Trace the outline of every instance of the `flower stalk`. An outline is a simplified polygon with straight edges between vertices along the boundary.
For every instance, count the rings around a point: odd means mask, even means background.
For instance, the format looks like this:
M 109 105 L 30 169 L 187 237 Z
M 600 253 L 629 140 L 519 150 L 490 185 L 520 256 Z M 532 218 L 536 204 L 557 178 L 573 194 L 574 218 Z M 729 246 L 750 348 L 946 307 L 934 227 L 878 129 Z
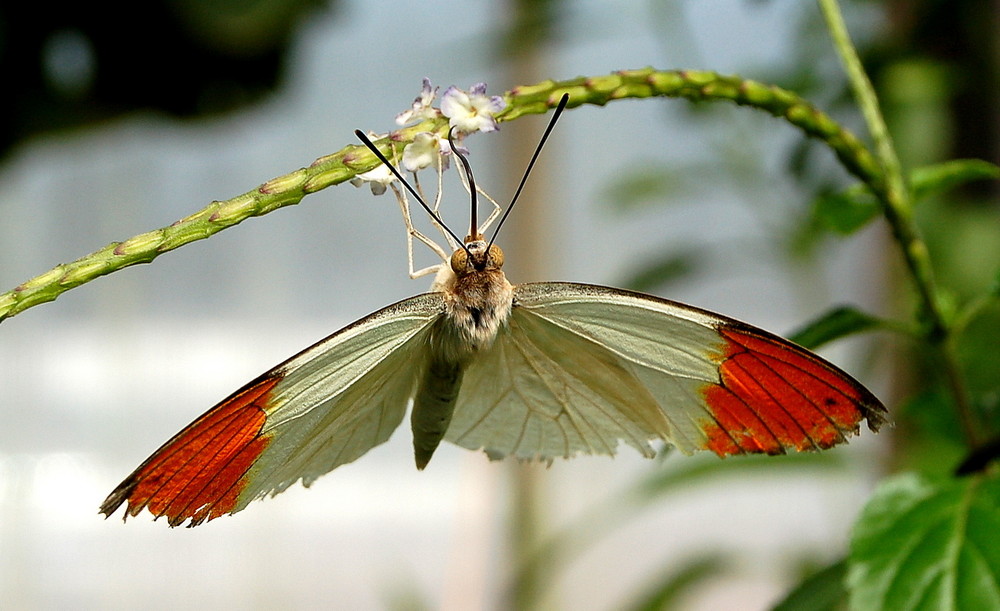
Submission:
M 885 174 L 876 159 L 860 140 L 821 111 L 791 91 L 734 76 L 724 76 L 713 72 L 684 70 L 666 71 L 646 69 L 621 71 L 598 77 L 584 77 L 563 81 L 544 81 L 535 85 L 517 87 L 501 97 L 505 106 L 494 118 L 499 123 L 514 120 L 524 115 L 544 113 L 554 107 L 563 93 L 570 93 L 569 108 L 587 104 L 602 106 L 621 99 L 660 97 L 684 98 L 694 101 L 726 101 L 758 109 L 784 120 L 830 147 L 847 169 L 877 193 L 885 191 Z M 129 266 L 150 262 L 160 255 L 238 224 L 243 221 L 301 201 L 306 195 L 353 179 L 378 167 L 379 160 L 362 145 L 349 145 L 336 152 L 318 159 L 308 166 L 271 180 L 248 192 L 228 200 L 211 202 L 206 208 L 165 227 L 108 245 L 73 262 L 62 264 L 0 295 L 0 322 L 33 306 L 53 300 L 66 291 Z M 448 116 L 418 110 L 412 118 L 421 119 L 418 124 L 397 129 L 375 143 L 387 154 L 391 154 L 389 143 L 404 146 L 414 141 L 418 134 L 427 133 L 446 139 L 449 123 Z

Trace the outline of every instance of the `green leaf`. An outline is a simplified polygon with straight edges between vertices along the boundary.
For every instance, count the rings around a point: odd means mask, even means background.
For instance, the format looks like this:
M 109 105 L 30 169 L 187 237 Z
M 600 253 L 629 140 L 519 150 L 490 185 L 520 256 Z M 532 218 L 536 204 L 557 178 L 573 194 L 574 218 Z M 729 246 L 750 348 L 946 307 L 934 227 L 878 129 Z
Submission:
M 833 611 L 843 608 L 847 593 L 843 582 L 847 572 L 847 564 L 846 559 L 842 559 L 817 572 L 805 579 L 771 610 L 774 611 Z
M 880 206 L 877 200 L 865 185 L 859 184 L 842 191 L 822 194 L 813 202 L 813 211 L 816 218 L 827 228 L 843 235 L 848 235 L 863 227 L 877 217 L 880 212 Z M 977 180 L 1000 179 L 1000 167 L 981 159 L 965 159 L 951 161 L 915 169 L 911 172 L 910 179 L 914 202 L 932 195 L 943 192 Z
M 822 345 L 845 336 L 874 328 L 887 326 L 882 320 L 867 314 L 855 308 L 845 306 L 832 309 L 800 328 L 789 336 L 790 340 L 806 348 L 815 349 Z
M 1000 168 L 996 165 L 980 159 L 959 159 L 914 169 L 911 173 L 910 180 L 913 197 L 915 201 L 956 188 L 967 183 L 979 180 L 1000 179 Z
M 833 231 L 844 235 L 848 235 L 856 231 L 878 217 L 880 210 L 879 202 L 864 185 L 856 185 L 845 190 L 837 192 L 822 194 L 813 202 L 813 213 L 822 225 Z
M 916 474 L 904 474 L 884 481 L 862 512 L 853 532 L 847 582 L 852 610 L 891 609 L 895 611 L 926 610 L 1000 609 L 1000 546 L 996 540 L 1000 529 L 1000 481 L 995 477 L 978 476 L 960 479 L 932 479 Z

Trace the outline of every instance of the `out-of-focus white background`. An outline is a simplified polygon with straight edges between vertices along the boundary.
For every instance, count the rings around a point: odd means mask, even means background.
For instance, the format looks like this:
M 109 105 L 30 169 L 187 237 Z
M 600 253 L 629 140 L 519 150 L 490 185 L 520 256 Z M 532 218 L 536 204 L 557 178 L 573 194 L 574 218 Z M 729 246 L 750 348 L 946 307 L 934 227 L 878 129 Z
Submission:
M 428 280 L 408 280 L 402 226 L 394 200 L 345 185 L 320 192 L 295 205 L 82 287 L 0 324 L 0 608 L 18 609 L 383 608 L 414 591 L 434 609 L 496 608 L 511 568 L 504 536 L 510 503 L 509 469 L 482 456 L 445 445 L 425 472 L 415 471 L 405 425 L 389 443 L 305 489 L 300 487 L 194 530 L 172 529 L 143 515 L 125 524 L 96 515 L 101 500 L 140 462 L 181 427 L 246 381 L 356 318 L 427 288 Z M 190 214 L 214 199 L 227 199 L 354 142 L 354 128 L 386 132 L 419 91 L 422 76 L 443 87 L 486 81 L 495 94 L 518 84 L 487 44 L 505 17 L 502 3 L 353 2 L 332 13 L 316 12 L 299 32 L 284 89 L 249 111 L 224 118 L 182 122 L 143 112 L 88 130 L 34 139 L 16 148 L 0 169 L 0 286 L 5 290 L 55 265 Z M 544 207 L 552 259 L 543 265 L 551 278 L 616 285 L 638 263 L 666 250 L 710 247 L 711 255 L 697 274 L 663 294 L 783 333 L 836 302 L 878 303 L 878 229 L 828 249 L 819 275 L 784 265 L 765 247 L 784 211 L 806 203 L 782 170 L 782 154 L 799 134 L 766 115 L 732 107 L 718 111 L 719 129 L 686 122 L 685 101 L 646 99 L 566 112 L 537 170 L 555 187 L 547 201 L 521 201 L 522 208 Z M 870 483 L 863 468 L 884 441 L 864 432 L 860 440 L 841 450 L 859 469 L 714 480 L 663 500 L 566 564 L 553 587 L 565 609 L 613 609 L 659 573 L 704 551 L 729 552 L 736 569 L 691 600 L 690 609 L 765 608 L 793 582 L 796 557 L 836 558 Z M 676 3 L 669 11 L 656 3 L 592 0 L 574 4 L 543 53 L 542 74 L 557 79 L 644 66 L 702 68 L 763 78 L 789 58 L 792 29 L 817 8 L 810 3 L 721 1 Z M 714 162 L 719 150 L 741 153 L 763 171 L 749 196 L 737 183 L 710 184 L 668 206 L 616 212 L 606 185 L 636 164 Z M 545 526 L 552 529 L 624 490 L 635 479 L 689 458 L 653 463 L 625 449 L 615 460 L 585 457 L 553 464 L 543 475 Z M 504 157 L 504 138 L 540 135 L 544 120 L 529 118 L 469 141 L 478 179 L 498 199 L 499 168 L 528 162 Z M 841 343 L 823 354 L 866 379 L 857 344 Z M 465 199 L 451 200 L 444 214 L 460 228 L 465 220 Z M 839 79 L 832 51 L 817 69 Z

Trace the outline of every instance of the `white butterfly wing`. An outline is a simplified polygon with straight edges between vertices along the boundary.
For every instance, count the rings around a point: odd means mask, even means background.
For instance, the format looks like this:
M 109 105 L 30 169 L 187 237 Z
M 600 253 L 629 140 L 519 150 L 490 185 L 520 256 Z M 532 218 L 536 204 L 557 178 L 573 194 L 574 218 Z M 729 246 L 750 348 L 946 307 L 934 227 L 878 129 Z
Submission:
M 260 434 L 281 438 L 280 446 L 272 446 L 265 460 L 259 460 L 251 471 L 252 482 L 244 492 L 250 497 L 279 493 L 300 478 L 307 487 L 318 477 L 341 465 L 354 461 L 370 449 L 387 441 L 402 420 L 409 400 L 413 395 L 429 341 L 428 336 L 434 321 L 440 317 L 443 309 L 440 295 L 426 294 L 390 306 L 342 330 L 292 359 L 280 368 L 287 372 L 271 394 L 268 418 Z
M 441 294 L 425 294 L 391 305 L 331 335 L 255 380 L 204 414 L 154 453 L 109 496 L 100 510 L 108 516 L 127 500 L 127 515 L 136 515 L 145 507 L 156 517 L 166 516 L 172 526 L 190 519 L 191 526 L 224 514 L 239 511 L 255 498 L 278 493 L 301 478 L 306 486 L 325 472 L 354 460 L 386 440 L 400 424 L 424 362 L 430 330 L 443 311 Z
M 621 440 L 652 456 L 651 440 L 664 440 L 687 452 L 705 448 L 721 455 L 826 448 L 841 442 L 865 419 L 874 431 L 884 421 L 885 407 L 850 376 L 813 354 L 765 331 L 704 311 L 654 297 L 602 287 L 563 283 L 539 283 L 515 287 L 513 312 L 492 345 L 468 361 L 445 439 L 469 449 L 484 449 L 493 457 L 512 455 L 522 459 L 568 457 L 578 453 L 613 454 Z M 443 294 L 431 293 L 399 302 L 346 327 L 255 380 L 204 414 L 154 453 L 109 496 L 100 510 L 108 516 L 127 501 L 127 516 L 145 509 L 175 526 L 189 520 L 190 525 L 243 509 L 253 499 L 282 491 L 300 478 L 306 484 L 386 441 L 399 424 L 431 357 L 432 335 L 445 310 Z
M 540 283 L 515 286 L 515 305 L 507 327 L 501 330 L 492 349 L 469 365 L 446 440 L 471 449 L 483 448 L 493 457 L 512 455 L 524 459 L 566 457 L 579 453 L 612 454 L 621 439 L 649 456 L 651 440 L 664 440 L 687 452 L 708 448 L 721 455 L 751 452 L 781 453 L 787 449 L 817 449 L 841 442 L 865 417 L 875 429 L 883 420 L 881 404 L 850 377 L 818 357 L 778 337 L 724 317 L 662 299 L 604 287 L 566 283 Z

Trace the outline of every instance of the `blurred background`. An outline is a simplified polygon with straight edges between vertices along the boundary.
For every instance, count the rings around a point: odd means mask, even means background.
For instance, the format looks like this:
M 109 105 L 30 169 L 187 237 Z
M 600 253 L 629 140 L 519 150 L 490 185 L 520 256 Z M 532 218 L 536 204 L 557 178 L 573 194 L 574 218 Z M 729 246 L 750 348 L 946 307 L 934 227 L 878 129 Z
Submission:
M 805 460 L 719 461 L 713 457 L 643 459 L 625 447 L 616 459 L 582 457 L 543 468 L 512 466 L 445 444 L 424 473 L 414 470 L 408 430 L 305 490 L 300 486 L 194 530 L 172 529 L 143 515 L 125 525 L 96 515 L 100 502 L 141 461 L 194 417 L 260 373 L 357 318 L 430 286 L 406 275 L 405 232 L 394 200 L 345 185 L 75 290 L 0 324 L 0 607 L 12 609 L 246 608 L 457 609 L 544 608 L 623 609 L 662 599 L 684 609 L 767 608 L 806 572 L 843 556 L 849 527 L 877 477 L 906 458 L 906 444 L 928 443 L 952 452 L 947 420 L 904 436 L 899 428 Z M 116 9 L 81 5 L 56 13 L 44 5 L 5 3 L 0 9 L 0 59 L 8 84 L 0 117 L 0 290 L 7 290 L 57 264 L 171 222 L 354 143 L 353 129 L 388 131 L 428 77 L 443 88 L 486 81 L 492 94 L 523 84 L 639 67 L 712 69 L 792 88 L 859 132 L 861 127 L 815 4 L 787 0 L 415 2 L 159 0 Z M 818 222 L 812 202 L 852 183 L 830 154 L 781 122 L 746 108 L 646 99 L 566 112 L 502 238 L 512 281 L 567 280 L 640 288 L 786 334 L 835 305 L 849 303 L 880 314 L 909 313 L 896 258 L 879 223 L 843 239 Z M 994 2 L 843 2 L 849 26 L 873 73 L 906 164 L 916 166 L 955 156 L 1000 160 L 998 8 Z M 976 184 L 952 199 L 920 209 L 944 279 L 958 296 L 985 286 L 1000 256 L 996 192 Z M 903 343 L 881 336 L 838 341 L 822 352 L 871 387 L 893 411 L 919 378 Z M 478 181 L 500 202 L 507 200 L 548 117 L 532 117 L 469 140 Z M 962 355 L 996 364 L 996 312 Z M 565 545 L 522 574 L 525 550 L 554 539 Z M 460 228 L 467 214 L 465 196 L 451 186 L 444 217 Z M 998 380 L 985 373 L 973 381 L 986 397 Z

